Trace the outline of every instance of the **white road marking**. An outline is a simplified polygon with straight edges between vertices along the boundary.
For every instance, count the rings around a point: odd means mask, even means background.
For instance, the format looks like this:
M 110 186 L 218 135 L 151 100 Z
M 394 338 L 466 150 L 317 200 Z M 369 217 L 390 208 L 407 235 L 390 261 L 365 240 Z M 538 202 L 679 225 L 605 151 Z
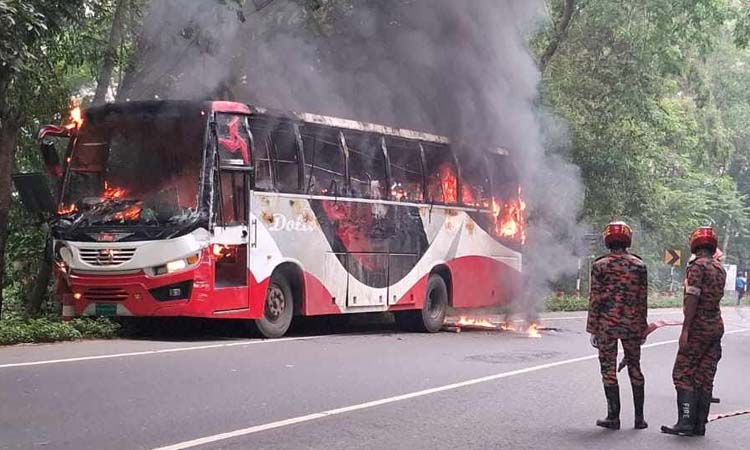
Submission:
M 293 341 L 300 341 L 318 339 L 332 336 L 330 335 L 322 335 L 318 336 L 296 337 L 265 340 L 256 340 L 196 346 L 162 349 L 123 353 L 98 355 L 68 358 L 62 359 L 46 360 L 16 363 L 0 364 L 0 369 L 8 368 L 34 366 L 55 364 L 84 361 L 140 356 L 193 351 L 211 349 L 235 347 L 247 346 L 261 344 L 269 344 Z
M 599 354 L 585 356 L 492 375 L 396 396 L 324 411 L 236 430 L 156 448 L 152 450 L 183 450 L 230 439 L 249 435 L 333 416 L 349 413 L 416 398 L 507 378 L 590 360 L 597 359 Z M 677 343 L 679 340 L 669 340 L 645 345 L 641 348 L 652 348 Z M 725 335 L 747 332 L 750 332 L 750 328 L 727 331 Z

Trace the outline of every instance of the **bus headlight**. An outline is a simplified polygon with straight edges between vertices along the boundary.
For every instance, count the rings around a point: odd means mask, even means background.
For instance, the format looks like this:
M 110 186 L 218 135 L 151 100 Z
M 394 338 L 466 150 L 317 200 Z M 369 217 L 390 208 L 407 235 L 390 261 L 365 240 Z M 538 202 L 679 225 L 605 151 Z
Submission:
M 196 265 L 200 260 L 200 254 L 196 254 L 190 256 L 186 258 L 176 260 L 168 262 L 166 264 L 152 268 L 155 275 L 161 275 L 168 274 L 180 271 L 192 266 Z

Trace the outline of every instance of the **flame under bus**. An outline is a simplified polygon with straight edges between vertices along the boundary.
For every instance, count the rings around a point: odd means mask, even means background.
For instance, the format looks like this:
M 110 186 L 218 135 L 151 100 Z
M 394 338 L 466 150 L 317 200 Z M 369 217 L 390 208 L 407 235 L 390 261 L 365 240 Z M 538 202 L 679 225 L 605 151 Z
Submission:
M 283 335 L 292 316 L 394 311 L 402 324 L 425 329 L 424 321 L 440 321 L 444 305 L 460 308 L 489 307 L 509 303 L 520 283 L 525 207 L 515 174 L 506 150 L 472 151 L 452 145 L 445 137 L 312 114 L 282 113 L 237 103 L 162 101 L 113 104 L 87 109 L 74 127 L 46 129 L 41 134 L 71 137 L 61 165 L 45 154 L 50 172 L 62 174 L 58 214 L 53 222 L 58 288 L 67 315 L 180 316 L 253 319 L 266 336 Z

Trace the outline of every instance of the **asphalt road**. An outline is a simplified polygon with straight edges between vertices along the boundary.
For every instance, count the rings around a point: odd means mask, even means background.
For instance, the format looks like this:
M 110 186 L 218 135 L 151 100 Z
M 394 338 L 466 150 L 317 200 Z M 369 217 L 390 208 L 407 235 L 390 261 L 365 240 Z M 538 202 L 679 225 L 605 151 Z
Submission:
M 670 375 L 676 347 L 677 327 L 664 328 L 651 335 L 642 360 L 647 382 L 646 414 L 650 429 L 633 431 L 630 389 L 625 372 L 621 373 L 623 430 L 616 432 L 595 428 L 594 421 L 606 412 L 594 349 L 589 346 L 582 313 L 546 316 L 541 340 L 516 332 L 469 332 L 429 335 L 394 332 L 388 325 L 357 326 L 342 335 L 298 330 L 293 338 L 274 341 L 243 339 L 184 338 L 96 341 L 0 348 L 0 449 L 238 449 L 585 449 L 678 449 L 691 448 L 736 449 L 750 447 L 750 415 L 712 421 L 705 438 L 676 438 L 658 433 L 659 425 L 675 422 L 676 406 Z M 750 411 L 750 309 L 727 308 L 724 313 L 727 332 L 715 390 L 722 402 L 712 412 Z M 679 311 L 653 311 L 651 319 L 680 319 Z

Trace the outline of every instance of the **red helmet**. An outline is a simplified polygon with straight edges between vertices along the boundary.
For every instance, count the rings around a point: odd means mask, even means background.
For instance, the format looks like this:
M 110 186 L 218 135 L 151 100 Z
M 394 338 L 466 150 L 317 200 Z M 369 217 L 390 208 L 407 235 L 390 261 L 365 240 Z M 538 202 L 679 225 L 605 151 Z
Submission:
M 632 229 L 624 222 L 619 221 L 617 222 L 613 222 L 607 225 L 604 231 L 604 241 L 607 248 L 611 248 L 613 244 L 619 243 L 625 247 L 630 247 L 632 243 Z
M 690 241 L 690 249 L 692 253 L 696 252 L 698 248 L 705 247 L 710 247 L 714 252 L 718 247 L 718 236 L 712 227 L 705 226 L 707 227 L 700 227 L 691 234 Z

